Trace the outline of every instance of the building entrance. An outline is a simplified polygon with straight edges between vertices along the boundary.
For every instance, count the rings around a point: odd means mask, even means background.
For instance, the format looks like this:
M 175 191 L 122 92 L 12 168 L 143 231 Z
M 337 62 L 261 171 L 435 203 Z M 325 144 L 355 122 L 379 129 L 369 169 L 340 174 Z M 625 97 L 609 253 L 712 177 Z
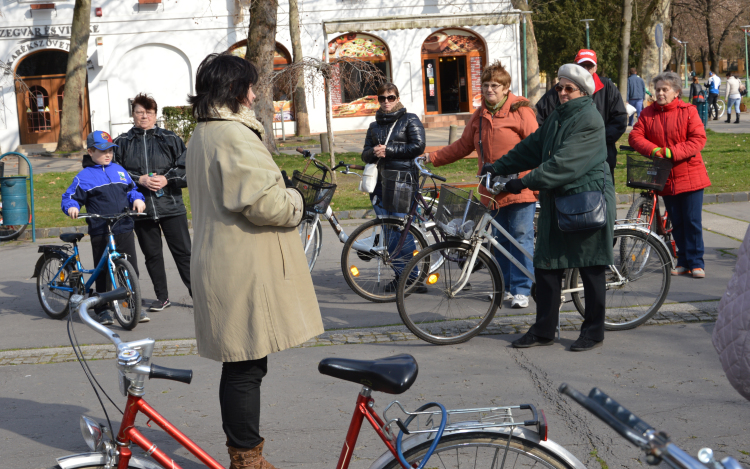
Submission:
M 26 57 L 17 67 L 16 74 L 24 81 L 26 88 L 18 80 L 15 85 L 19 119 L 20 139 L 22 144 L 54 143 L 58 141 L 62 114 L 62 105 L 65 87 L 65 75 L 67 63 L 67 53 L 59 50 L 44 50 Z M 81 129 L 83 140 L 90 132 L 90 118 L 87 87 L 86 87 L 83 102 L 78 105 L 81 112 Z

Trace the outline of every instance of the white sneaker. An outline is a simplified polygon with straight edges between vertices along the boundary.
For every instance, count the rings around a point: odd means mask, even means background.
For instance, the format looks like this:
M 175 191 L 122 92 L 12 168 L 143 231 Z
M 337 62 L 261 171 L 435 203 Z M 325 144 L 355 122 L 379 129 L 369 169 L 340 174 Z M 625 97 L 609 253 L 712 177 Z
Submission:
M 529 303 L 528 296 L 519 294 L 512 296 L 511 308 L 525 308 L 529 306 Z
M 515 297 L 508 291 L 506 291 L 504 292 L 503 301 L 508 301 L 513 299 Z

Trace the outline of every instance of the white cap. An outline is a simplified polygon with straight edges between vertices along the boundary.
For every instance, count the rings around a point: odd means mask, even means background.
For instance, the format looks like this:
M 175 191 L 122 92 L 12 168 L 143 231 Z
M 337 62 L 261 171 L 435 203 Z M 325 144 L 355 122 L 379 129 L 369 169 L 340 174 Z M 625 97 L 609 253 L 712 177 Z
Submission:
M 595 84 L 592 75 L 583 67 L 577 64 L 564 64 L 558 69 L 558 78 L 565 78 L 573 82 L 582 90 L 586 91 L 588 95 L 593 95 L 595 88 Z

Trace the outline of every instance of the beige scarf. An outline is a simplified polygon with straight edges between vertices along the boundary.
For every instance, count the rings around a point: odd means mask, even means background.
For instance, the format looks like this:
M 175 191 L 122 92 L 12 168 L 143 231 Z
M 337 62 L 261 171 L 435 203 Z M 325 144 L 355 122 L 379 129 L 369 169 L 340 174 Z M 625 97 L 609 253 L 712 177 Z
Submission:
M 243 105 L 240 105 L 239 113 L 233 113 L 228 107 L 224 106 L 218 108 L 212 108 L 210 117 L 239 122 L 252 130 L 258 132 L 262 140 L 264 139 L 265 131 L 264 127 L 257 119 L 253 110 Z

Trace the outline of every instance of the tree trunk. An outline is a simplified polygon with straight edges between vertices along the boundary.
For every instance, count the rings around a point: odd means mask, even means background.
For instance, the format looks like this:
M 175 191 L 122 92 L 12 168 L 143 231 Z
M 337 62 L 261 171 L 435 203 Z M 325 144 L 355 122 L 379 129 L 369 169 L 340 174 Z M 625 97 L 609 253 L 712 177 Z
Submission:
M 708 78 L 709 67 L 708 66 L 707 52 L 702 45 L 701 47 L 700 45 L 700 50 L 701 60 L 703 68 L 703 78 L 706 79 Z
M 642 50 L 640 67 L 643 80 L 649 86 L 652 79 L 662 71 L 659 68 L 659 49 L 656 45 L 654 36 L 657 23 L 662 23 L 664 35 L 669 31 L 671 24 L 669 12 L 671 4 L 671 0 L 652 0 L 647 9 L 644 18 L 642 32 Z M 663 46 L 662 67 L 670 61 L 671 55 L 671 48 L 667 47 L 665 39 Z
M 273 103 L 273 86 L 269 77 L 273 74 L 273 66 L 278 4 L 278 0 L 255 0 L 250 7 L 250 20 L 248 30 L 246 60 L 255 64 L 259 73 L 259 85 L 253 90 L 256 95 L 253 106 L 257 118 L 263 124 L 265 131 L 264 145 L 273 155 L 278 152 L 275 141 L 275 133 L 273 127 L 273 118 L 275 113 Z
M 330 168 L 334 167 L 336 164 L 332 130 L 331 113 L 331 92 L 330 94 L 331 81 L 330 77 L 324 77 L 325 103 L 326 120 L 328 143 L 330 155 Z M 336 173 L 334 170 L 331 174 L 333 184 L 337 184 L 337 179 Z
M 296 125 L 296 136 L 305 136 L 310 135 L 310 130 L 308 114 L 306 103 L 304 70 L 300 70 L 298 76 L 294 92 L 294 98 L 293 100 Z M 298 0 L 289 0 L 289 16 L 290 32 L 293 54 L 293 61 L 295 64 L 303 60 L 303 55 L 300 34 L 300 26 L 299 17 Z
M 716 47 L 713 28 L 712 26 L 713 0 L 705 0 L 705 18 L 708 49 L 708 59 L 710 63 L 711 70 L 718 75 L 719 68 L 718 59 L 716 51 Z
M 531 15 L 526 15 L 526 36 L 525 40 L 527 59 L 527 72 L 526 74 L 528 95 L 527 97 L 533 106 L 543 96 L 544 92 L 541 88 L 539 63 L 538 56 L 538 47 L 534 31 L 534 27 Z M 527 0 L 512 0 L 513 7 L 522 11 L 530 11 Z
M 57 147 L 57 151 L 76 152 L 83 148 L 82 127 L 81 115 L 84 108 L 84 104 L 87 74 L 87 50 L 90 31 L 91 0 L 75 0 L 74 13 L 71 31 L 70 50 L 68 55 L 60 134 Z
M 694 72 L 696 70 L 695 61 L 693 57 L 692 56 L 688 56 L 688 62 L 690 66 L 690 71 Z M 688 73 L 687 69 L 686 68 L 686 73 Z
M 629 56 L 632 19 L 633 0 L 623 0 L 622 30 L 621 39 L 621 59 L 619 81 L 619 88 L 621 96 L 625 103 L 627 100 L 627 82 L 629 74 Z

